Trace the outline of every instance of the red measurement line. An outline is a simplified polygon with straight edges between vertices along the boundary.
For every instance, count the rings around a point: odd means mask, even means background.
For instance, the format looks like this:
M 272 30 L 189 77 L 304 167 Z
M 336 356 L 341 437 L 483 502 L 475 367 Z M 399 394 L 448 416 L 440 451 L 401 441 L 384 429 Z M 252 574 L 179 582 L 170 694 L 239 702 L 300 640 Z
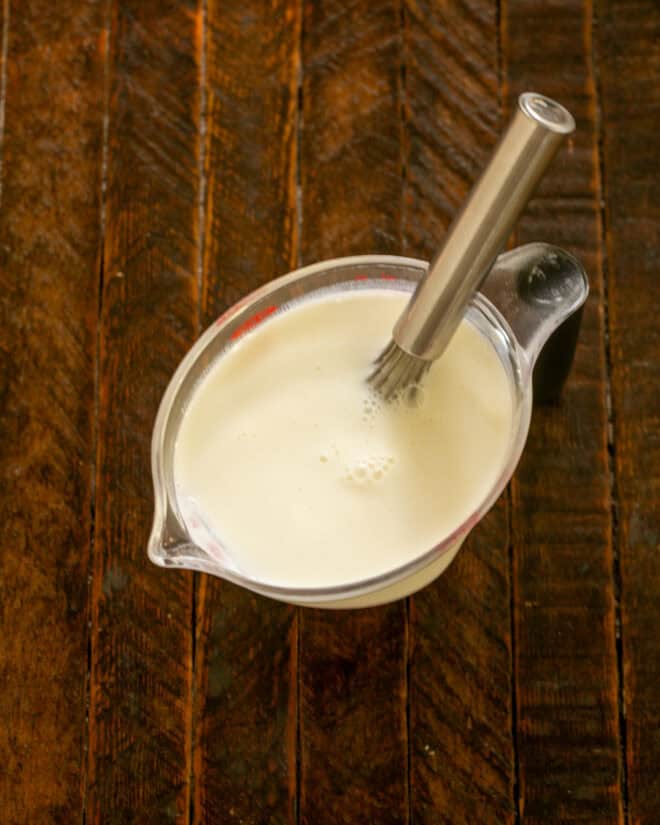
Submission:
M 274 305 L 270 305 L 259 311 L 245 321 L 234 330 L 231 335 L 231 340 L 234 340 L 240 337 L 248 331 L 256 326 L 266 318 L 276 311 L 278 307 Z

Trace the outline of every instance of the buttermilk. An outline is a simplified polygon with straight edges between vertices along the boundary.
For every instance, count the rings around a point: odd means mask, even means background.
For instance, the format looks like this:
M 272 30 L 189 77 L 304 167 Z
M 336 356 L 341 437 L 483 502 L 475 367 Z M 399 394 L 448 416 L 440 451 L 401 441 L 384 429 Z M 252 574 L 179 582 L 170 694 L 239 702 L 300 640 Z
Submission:
M 383 403 L 364 382 L 374 359 L 390 337 L 392 328 L 410 295 L 392 288 L 332 292 L 303 301 L 261 323 L 216 360 L 195 388 L 181 424 L 174 455 L 174 479 L 181 512 L 192 535 L 203 546 L 222 545 L 224 558 L 238 571 L 264 583 L 294 587 L 333 587 L 381 575 L 419 556 L 453 532 L 478 507 L 503 469 L 512 429 L 512 398 L 508 376 L 491 344 L 465 319 L 445 352 L 427 374 L 418 403 Z

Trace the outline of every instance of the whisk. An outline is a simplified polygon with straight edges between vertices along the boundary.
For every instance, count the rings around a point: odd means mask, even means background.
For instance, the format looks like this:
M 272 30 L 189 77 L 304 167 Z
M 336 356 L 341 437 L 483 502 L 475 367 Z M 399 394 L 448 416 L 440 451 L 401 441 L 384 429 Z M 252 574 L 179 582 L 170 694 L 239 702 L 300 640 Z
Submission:
M 429 367 L 444 351 L 460 323 L 470 299 L 484 280 L 519 216 L 565 137 L 575 129 L 574 117 L 562 106 L 548 97 L 527 91 L 519 97 L 514 113 L 491 158 L 451 226 L 442 245 L 394 327 L 392 339 L 376 360 L 367 381 L 386 400 L 403 395 L 414 398 Z

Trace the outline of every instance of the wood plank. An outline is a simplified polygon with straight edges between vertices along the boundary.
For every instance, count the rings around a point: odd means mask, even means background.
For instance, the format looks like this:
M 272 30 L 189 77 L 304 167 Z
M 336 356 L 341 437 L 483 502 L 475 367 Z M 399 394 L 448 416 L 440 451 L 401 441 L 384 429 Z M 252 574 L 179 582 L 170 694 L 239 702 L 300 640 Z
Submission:
M 503 823 L 513 821 L 514 758 L 512 748 L 509 543 L 507 497 L 505 493 L 490 514 L 479 524 L 447 573 L 411 600 L 411 748 L 413 821 L 421 823 Z M 404 236 L 407 253 L 430 259 L 450 222 L 486 162 L 499 133 L 497 5 L 489 0 L 449 5 L 431 0 L 409 0 L 405 5 L 407 163 Z
M 376 252 L 398 254 L 401 250 L 401 165 L 402 161 L 400 67 L 403 56 L 400 17 L 397 2 L 389 0 L 375 4 L 360 0 L 348 4 L 335 0 L 323 0 L 305 6 L 302 73 L 303 91 L 303 124 L 301 145 L 302 219 L 302 255 L 304 263 L 336 256 Z
M 302 256 L 305 263 L 344 254 L 401 251 L 401 153 L 400 90 L 401 34 L 399 9 L 395 0 L 384 2 L 326 0 L 305 5 L 303 52 L 303 124 L 301 144 L 302 216 Z M 408 822 L 406 706 L 406 610 L 404 601 L 380 608 L 336 613 L 315 609 L 300 612 L 300 822 L 312 825 L 341 822 L 386 824 Z
M 660 210 L 658 138 L 660 115 L 660 7 L 652 0 L 632 3 L 615 0 L 598 4 L 599 58 L 602 97 L 608 266 L 609 322 L 618 526 L 617 536 L 621 579 L 621 604 L 625 715 L 627 735 L 628 822 L 632 825 L 650 825 L 658 820 L 660 793 L 660 645 L 657 630 L 660 617 L 660 340 L 657 312 L 660 296 L 657 267 L 660 244 Z
M 109 47 L 110 97 L 103 283 L 99 365 L 99 401 L 95 549 L 93 564 L 92 665 L 89 719 L 89 763 L 88 822 L 187 822 L 190 808 L 192 640 L 192 574 L 158 569 L 147 560 L 146 547 L 153 510 L 150 470 L 150 438 L 157 405 L 173 370 L 195 336 L 198 315 L 199 71 L 201 16 L 196 3 L 156 0 L 118 0 L 113 4 Z
M 205 325 L 243 295 L 271 278 L 295 268 L 297 253 L 296 193 L 297 91 L 301 13 L 298 2 L 252 2 L 247 14 L 244 3 L 209 0 L 208 11 L 206 168 L 208 172 L 206 197 L 203 314 Z M 282 823 L 295 821 L 296 783 L 296 687 L 297 631 L 294 608 L 249 593 L 214 577 L 201 576 L 197 612 L 195 716 L 197 749 L 195 823 Z
M 0 229 L 0 507 L 2 538 L 0 549 L 0 819 L 9 825 L 27 822 L 76 822 L 81 818 L 84 763 L 88 619 L 87 580 L 91 515 L 94 394 L 94 364 L 101 178 L 103 59 L 98 45 L 102 23 L 101 4 L 28 0 L 19 4 L 2 3 L 3 73 L 7 72 L 2 162 Z
M 513 516 L 517 723 L 521 821 L 528 825 L 575 822 L 603 825 L 622 822 L 614 598 L 606 412 L 599 167 L 596 126 L 596 96 L 592 66 L 592 23 L 590 2 L 579 8 L 567 0 L 550 4 L 527 0 L 502 5 L 505 99 L 511 108 L 518 93 L 534 87 L 565 104 L 576 117 L 577 131 L 545 179 L 517 231 L 517 241 L 546 240 L 567 248 L 581 259 L 589 274 L 592 292 L 584 313 L 576 361 L 559 407 L 535 410 L 525 453 L 513 483 Z

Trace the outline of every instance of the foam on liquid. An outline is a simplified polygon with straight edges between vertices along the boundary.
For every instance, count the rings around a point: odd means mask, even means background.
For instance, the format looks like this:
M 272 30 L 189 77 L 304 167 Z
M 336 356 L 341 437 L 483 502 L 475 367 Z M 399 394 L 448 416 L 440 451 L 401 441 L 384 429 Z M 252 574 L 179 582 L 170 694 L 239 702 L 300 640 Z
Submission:
M 181 422 L 174 455 L 174 476 L 179 503 L 193 538 L 202 542 L 211 535 L 222 545 L 222 555 L 238 572 L 271 584 L 295 587 L 330 587 L 376 576 L 418 557 L 456 529 L 480 504 L 504 466 L 511 431 L 512 397 L 506 373 L 490 343 L 467 321 L 463 322 L 442 358 L 433 365 L 424 382 L 421 405 L 385 404 L 365 386 L 369 366 L 390 337 L 393 325 L 410 296 L 407 292 L 382 289 L 340 291 L 302 302 L 261 324 L 218 359 L 198 385 Z

